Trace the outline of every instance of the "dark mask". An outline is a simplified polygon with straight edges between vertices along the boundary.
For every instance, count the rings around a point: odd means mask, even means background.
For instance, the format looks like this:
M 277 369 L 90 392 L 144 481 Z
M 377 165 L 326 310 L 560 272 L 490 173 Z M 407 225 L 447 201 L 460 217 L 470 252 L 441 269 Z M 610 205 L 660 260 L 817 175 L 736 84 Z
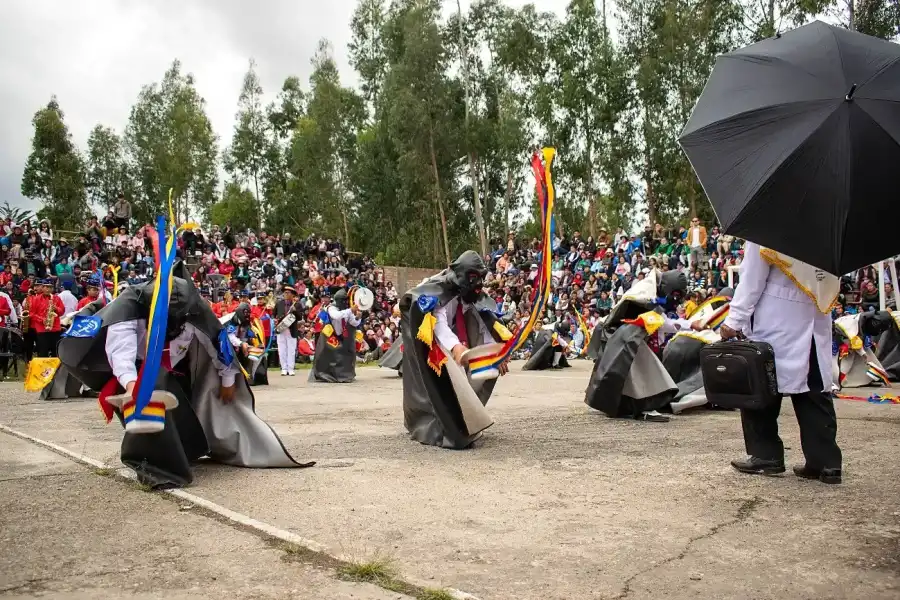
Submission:
M 468 303 L 475 303 L 482 293 L 483 289 L 483 277 L 481 273 L 475 272 L 467 272 L 463 282 L 460 286 L 460 295 L 463 300 Z
M 241 303 L 236 310 L 233 318 L 237 325 L 245 327 L 249 326 L 251 322 L 251 309 L 248 303 Z
M 349 306 L 349 297 L 346 291 L 342 289 L 335 294 L 333 298 L 334 303 L 336 307 L 340 310 L 346 310 Z
M 487 270 L 482 259 L 479 254 L 473 251 L 466 251 L 455 260 L 450 266 L 453 276 L 453 280 L 459 291 L 459 295 L 466 303 L 474 303 L 481 297 L 484 280 Z

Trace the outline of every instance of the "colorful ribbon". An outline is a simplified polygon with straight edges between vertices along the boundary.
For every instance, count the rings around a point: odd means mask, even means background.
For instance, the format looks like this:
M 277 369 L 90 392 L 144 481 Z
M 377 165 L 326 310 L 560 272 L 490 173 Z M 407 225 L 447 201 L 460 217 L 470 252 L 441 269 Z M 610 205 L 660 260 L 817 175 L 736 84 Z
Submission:
M 551 269 L 553 235 L 555 227 L 553 212 L 555 193 L 552 181 L 552 164 L 557 152 L 554 148 L 543 148 L 541 154 L 534 152 L 531 159 L 531 165 L 535 177 L 537 198 L 541 209 L 542 238 L 540 259 L 541 263 L 534 281 L 534 288 L 532 292 L 532 310 L 526 323 L 505 343 L 499 352 L 470 362 L 470 374 L 497 368 L 509 359 L 513 352 L 521 347 L 545 312 L 552 286 Z

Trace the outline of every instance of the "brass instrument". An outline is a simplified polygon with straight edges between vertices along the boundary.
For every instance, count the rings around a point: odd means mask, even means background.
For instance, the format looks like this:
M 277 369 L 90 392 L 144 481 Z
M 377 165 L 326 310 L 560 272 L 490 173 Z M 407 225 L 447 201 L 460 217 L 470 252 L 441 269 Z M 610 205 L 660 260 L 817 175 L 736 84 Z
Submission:
M 21 321 L 22 331 L 27 334 L 30 324 L 30 300 L 31 296 L 27 296 L 24 300 L 22 305 L 23 311 L 21 317 Z
M 274 310 L 276 304 L 276 300 L 273 293 L 272 295 L 271 291 L 266 297 L 265 309 L 270 310 Z
M 52 301 L 53 299 L 52 295 L 48 297 L 48 306 L 47 313 L 46 317 L 44 321 L 44 326 L 45 330 L 52 330 L 52 329 L 56 316 L 55 308 Z

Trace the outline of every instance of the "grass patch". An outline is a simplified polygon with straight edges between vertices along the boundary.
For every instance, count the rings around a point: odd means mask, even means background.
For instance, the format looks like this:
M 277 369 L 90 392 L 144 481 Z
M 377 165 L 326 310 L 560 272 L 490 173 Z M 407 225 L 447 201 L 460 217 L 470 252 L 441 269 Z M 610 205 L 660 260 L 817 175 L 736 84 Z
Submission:
M 393 566 L 393 561 L 389 558 L 377 556 L 371 560 L 364 562 L 353 562 L 345 564 L 338 568 L 338 572 L 341 577 L 348 580 L 374 583 L 380 585 L 390 582 L 394 582 L 396 571 Z
M 149 493 L 154 491 L 153 486 L 149 484 L 140 482 L 136 480 L 130 482 L 132 486 L 135 489 L 140 491 Z
M 104 477 L 108 477 L 114 474 L 114 469 L 107 467 L 101 467 L 93 469 L 93 474 Z
M 455 597 L 451 593 L 446 590 L 442 589 L 424 588 L 414 597 L 418 600 L 455 600 Z

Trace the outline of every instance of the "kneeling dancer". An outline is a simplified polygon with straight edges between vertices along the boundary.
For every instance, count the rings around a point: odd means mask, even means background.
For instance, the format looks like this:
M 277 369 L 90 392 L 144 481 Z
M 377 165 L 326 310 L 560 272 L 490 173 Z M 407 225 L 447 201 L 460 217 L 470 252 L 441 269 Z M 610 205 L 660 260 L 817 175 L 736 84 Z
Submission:
M 565 317 L 553 326 L 553 330 L 543 330 L 537 333 L 534 344 L 534 348 L 530 357 L 523 367 L 523 370 L 530 370 L 561 369 L 571 366 L 566 357 L 572 339 L 570 322 Z
M 466 420 L 459 394 L 475 392 L 482 407 L 486 405 L 497 379 L 469 380 L 470 390 L 457 390 L 447 370 L 458 369 L 466 349 L 485 344 L 508 340 L 511 333 L 496 319 L 497 304 L 481 290 L 487 270 L 480 256 L 475 251 L 466 251 L 444 271 L 428 279 L 404 295 L 400 302 L 403 349 L 403 401 L 405 426 L 412 438 L 422 443 L 453 449 L 462 449 L 470 446 L 490 423 L 482 420 L 476 425 Z M 505 374 L 508 368 L 504 363 L 500 374 Z
M 183 269 L 173 280 L 167 311 L 163 308 L 154 313 L 154 320 L 164 311 L 164 333 L 158 330 L 159 321 L 150 324 L 155 282 L 130 287 L 93 316 L 78 316 L 59 347 L 61 361 L 76 377 L 100 394 L 100 404 L 108 421 L 117 415 L 126 429 L 121 448 L 121 461 L 136 472 L 139 481 L 157 488 L 184 486 L 192 482 L 191 463 L 204 456 L 224 464 L 247 467 L 306 467 L 315 463 L 296 463 L 273 430 L 254 413 L 254 398 L 241 371 L 226 331 L 203 300 Z M 136 415 L 136 401 L 145 376 L 153 377 L 152 393 L 145 409 Z M 147 341 L 164 337 L 162 352 Z
M 674 400 L 678 392 L 678 386 L 659 359 L 667 336 L 683 330 L 702 330 L 702 324 L 666 315 L 677 307 L 687 288 L 687 279 L 684 273 L 675 270 L 661 274 L 658 287 L 655 272 L 643 280 L 636 282 L 626 295 L 616 304 L 597 335 L 599 351 L 586 393 L 585 403 L 611 417 L 663 422 L 669 421 L 669 417 L 657 412 Z

